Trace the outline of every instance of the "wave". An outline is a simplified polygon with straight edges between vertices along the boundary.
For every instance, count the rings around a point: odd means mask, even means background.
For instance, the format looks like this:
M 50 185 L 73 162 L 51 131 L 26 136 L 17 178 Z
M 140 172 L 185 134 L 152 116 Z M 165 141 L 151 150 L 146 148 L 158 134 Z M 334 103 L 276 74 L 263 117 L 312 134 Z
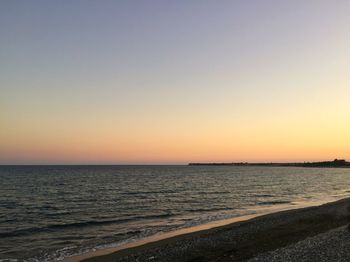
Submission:
M 204 212 L 217 211 L 232 210 L 235 208 L 230 208 L 226 207 L 224 208 L 206 208 L 190 209 L 186 209 L 183 211 L 190 212 Z
M 131 221 L 154 219 L 170 217 L 174 215 L 171 213 L 162 214 L 145 216 L 139 216 L 128 218 L 123 219 L 99 220 L 86 221 L 76 222 L 64 224 L 55 224 L 49 225 L 45 227 L 35 227 L 17 230 L 9 232 L 0 232 L 0 238 L 6 238 L 27 235 L 48 232 L 58 231 L 67 229 L 88 227 L 105 225 L 125 223 Z
M 268 194 L 254 194 L 254 197 L 276 197 L 276 195 Z
M 275 201 L 267 201 L 258 203 L 258 205 L 271 205 L 284 204 L 288 204 L 292 202 L 290 201 L 277 200 Z
M 153 194 L 161 194 L 176 193 L 180 193 L 174 190 L 160 190 L 158 191 L 145 191 L 129 192 L 120 192 L 117 194 L 124 195 L 136 195 Z

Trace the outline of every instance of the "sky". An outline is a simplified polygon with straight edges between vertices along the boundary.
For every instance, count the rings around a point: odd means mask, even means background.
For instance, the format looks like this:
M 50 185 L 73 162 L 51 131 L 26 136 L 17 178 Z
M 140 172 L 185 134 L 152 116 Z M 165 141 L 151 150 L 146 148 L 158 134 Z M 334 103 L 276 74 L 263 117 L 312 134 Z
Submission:
M 191 162 L 271 161 L 275 162 L 331 160 L 335 158 L 350 158 L 350 1 L 332 0 L 198 1 L 132 1 L 78 1 L 32 1 L 2 0 L 0 4 L 0 164 L 181 164 Z

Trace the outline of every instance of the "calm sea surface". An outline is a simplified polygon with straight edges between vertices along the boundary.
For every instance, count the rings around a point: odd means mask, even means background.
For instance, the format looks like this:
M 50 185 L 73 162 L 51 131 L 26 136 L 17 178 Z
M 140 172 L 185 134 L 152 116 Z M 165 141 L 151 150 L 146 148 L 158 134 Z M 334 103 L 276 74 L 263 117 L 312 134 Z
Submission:
M 350 169 L 329 169 L 285 167 L 175 166 L 0 166 L 0 261 L 56 261 L 65 257 L 99 248 L 111 247 L 161 232 L 173 230 L 227 218 L 260 212 L 264 208 L 286 204 L 292 206 L 301 201 L 336 200 L 350 195 Z

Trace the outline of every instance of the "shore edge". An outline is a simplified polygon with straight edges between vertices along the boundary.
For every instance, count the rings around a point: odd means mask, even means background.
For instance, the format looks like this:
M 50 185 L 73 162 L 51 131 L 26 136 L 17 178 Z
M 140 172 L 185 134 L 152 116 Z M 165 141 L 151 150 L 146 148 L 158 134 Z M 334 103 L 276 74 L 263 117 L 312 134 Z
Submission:
M 262 213 L 251 215 L 243 216 L 178 230 L 149 237 L 117 247 L 103 249 L 67 258 L 62 262 L 88 262 L 133 261 L 137 259 L 139 261 L 149 261 L 150 257 L 152 261 L 189 261 L 199 255 L 207 261 L 214 260 L 219 257 L 223 262 L 225 256 L 231 252 L 227 251 L 230 244 L 233 249 L 246 250 L 235 255 L 231 255 L 230 261 L 241 261 L 264 251 L 269 251 L 281 247 L 285 244 L 292 243 L 314 235 L 343 225 L 348 222 L 348 206 L 350 206 L 350 197 L 332 202 L 315 202 L 307 203 L 293 207 L 295 208 L 279 206 L 272 210 Z M 273 237 L 268 246 L 264 242 L 264 249 L 249 250 L 249 246 L 258 245 L 257 241 L 252 241 L 249 244 L 249 239 L 254 240 L 259 235 L 263 239 L 265 235 L 269 235 L 273 231 L 277 237 L 281 238 L 281 233 L 284 240 L 280 243 L 273 243 Z M 234 243 L 239 239 L 240 244 Z M 181 254 L 180 260 L 177 253 Z M 255 227 L 259 228 L 256 230 L 252 229 Z M 227 242 L 227 238 L 232 240 Z M 232 236 L 226 236 L 228 234 Z

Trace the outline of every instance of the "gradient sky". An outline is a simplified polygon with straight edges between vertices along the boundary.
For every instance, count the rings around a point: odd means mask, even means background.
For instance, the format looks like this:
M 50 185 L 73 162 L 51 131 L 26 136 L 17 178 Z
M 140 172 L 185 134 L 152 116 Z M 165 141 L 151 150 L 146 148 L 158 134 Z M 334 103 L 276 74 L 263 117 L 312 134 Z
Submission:
M 2 0 L 0 4 L 0 164 L 113 163 L 117 164 L 142 163 L 186 163 L 192 161 L 285 161 L 324 160 L 336 158 L 350 158 L 350 1 L 295 0 L 277 1 L 103 1 L 28 1 Z

